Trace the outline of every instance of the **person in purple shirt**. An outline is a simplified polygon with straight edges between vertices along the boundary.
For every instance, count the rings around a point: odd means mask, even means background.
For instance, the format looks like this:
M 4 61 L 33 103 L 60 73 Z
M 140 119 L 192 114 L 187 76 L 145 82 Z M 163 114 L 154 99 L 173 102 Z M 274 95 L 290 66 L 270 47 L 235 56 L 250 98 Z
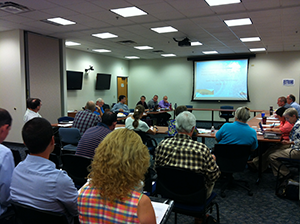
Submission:
M 164 95 L 163 100 L 160 101 L 158 105 L 160 106 L 158 107 L 165 108 L 169 108 L 170 107 L 170 103 L 168 102 L 168 98 L 169 97 L 165 96 Z

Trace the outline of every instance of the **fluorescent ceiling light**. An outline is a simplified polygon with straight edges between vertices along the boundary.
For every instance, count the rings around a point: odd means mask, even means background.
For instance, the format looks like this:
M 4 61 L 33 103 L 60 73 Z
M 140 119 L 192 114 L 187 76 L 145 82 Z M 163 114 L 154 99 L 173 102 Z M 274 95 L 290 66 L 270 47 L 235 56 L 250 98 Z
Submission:
M 141 50 L 146 50 L 153 49 L 153 47 L 147 46 L 135 46 L 134 48 Z
M 232 4 L 239 3 L 242 1 L 238 0 L 205 0 L 209 6 L 214 6 L 223 5 Z
M 136 7 L 125 7 L 127 8 L 111 9 L 109 10 L 123 17 L 131 17 L 136 16 L 147 15 L 147 13 L 143 11 Z
M 51 18 L 46 20 L 53 22 L 54 23 L 56 23 L 62 25 L 72 25 L 77 23 L 69 20 L 68 20 L 58 17 L 56 18 Z
M 171 26 L 165 26 L 167 27 L 162 27 L 152 28 L 150 29 L 158 33 L 164 33 L 173 32 L 177 32 L 179 31 Z
M 81 45 L 81 43 L 79 43 L 71 41 L 66 41 L 65 44 L 67 46 L 74 46 Z
M 92 51 L 98 52 L 102 53 L 111 52 L 111 50 L 103 49 L 92 49 Z
M 97 37 L 102 39 L 115 38 L 119 36 L 109 33 L 108 32 L 104 33 L 92 34 L 92 36 Z
M 202 53 L 207 54 L 217 54 L 219 52 L 215 51 L 202 51 Z
M 242 19 L 238 19 L 228 20 L 224 20 L 224 21 L 227 25 L 228 27 L 235 26 L 250 25 L 252 24 L 252 20 L 251 22 L 250 18 L 244 18 Z
M 173 57 L 177 55 L 173 54 L 161 54 L 161 56 L 166 57 Z
M 251 37 L 247 38 L 241 38 L 239 39 L 243 42 L 251 42 L 260 41 L 260 38 L 258 37 Z
M 133 56 L 125 56 L 125 58 L 130 59 L 139 59 L 141 57 Z
M 253 48 L 249 50 L 252 52 L 262 51 L 266 51 L 266 49 L 264 48 Z
M 201 42 L 191 42 L 191 46 L 196 46 L 203 45 Z

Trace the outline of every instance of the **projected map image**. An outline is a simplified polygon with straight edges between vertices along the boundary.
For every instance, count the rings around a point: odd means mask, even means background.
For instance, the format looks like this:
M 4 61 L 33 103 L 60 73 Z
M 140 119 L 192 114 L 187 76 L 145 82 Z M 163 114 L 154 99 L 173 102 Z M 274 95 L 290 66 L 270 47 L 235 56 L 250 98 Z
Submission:
M 197 62 L 195 69 L 196 69 L 195 84 L 194 98 L 213 98 L 217 100 L 220 99 L 247 99 L 247 59 L 243 60 L 229 60 L 215 61 Z

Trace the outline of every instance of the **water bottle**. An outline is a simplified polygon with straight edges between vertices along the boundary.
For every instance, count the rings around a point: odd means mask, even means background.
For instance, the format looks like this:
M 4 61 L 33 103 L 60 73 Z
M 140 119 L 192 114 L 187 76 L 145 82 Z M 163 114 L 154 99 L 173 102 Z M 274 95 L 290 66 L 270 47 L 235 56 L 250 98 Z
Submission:
M 174 108 L 175 110 L 177 107 L 177 103 L 175 103 Z
M 172 110 L 172 104 L 170 102 L 169 109 Z
M 214 134 L 215 133 L 215 129 L 213 125 L 211 128 L 211 134 Z
M 270 110 L 269 111 L 271 117 L 273 114 L 273 106 L 270 106 Z

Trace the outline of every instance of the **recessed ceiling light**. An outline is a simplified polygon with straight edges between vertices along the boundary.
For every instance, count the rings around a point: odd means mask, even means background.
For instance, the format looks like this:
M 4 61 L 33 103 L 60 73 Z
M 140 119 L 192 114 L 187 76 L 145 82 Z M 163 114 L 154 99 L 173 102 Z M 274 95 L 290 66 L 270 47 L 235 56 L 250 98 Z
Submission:
M 164 33 L 173 32 L 177 32 L 179 31 L 171 26 L 165 26 L 167 27 L 162 27 L 152 28 L 150 29 L 158 33 Z
M 113 38 L 119 37 L 118 36 L 107 32 L 105 33 L 92 34 L 92 36 L 104 39 Z
M 166 57 L 175 57 L 177 55 L 173 54 L 161 54 L 161 56 Z
M 144 50 L 153 49 L 153 47 L 147 46 L 135 46 L 134 48 L 141 50 Z
M 74 46 L 81 45 L 81 43 L 79 43 L 71 41 L 66 41 L 65 44 L 67 46 Z
M 92 49 L 92 51 L 98 52 L 102 53 L 111 52 L 111 50 L 103 49 Z
M 214 6 L 223 5 L 232 4 L 239 3 L 242 1 L 238 0 L 205 0 L 209 6 Z
M 252 20 L 251 22 L 250 18 L 242 18 L 244 19 L 240 19 L 224 20 L 224 21 L 227 25 L 228 27 L 235 26 L 250 25 L 252 24 Z
M 58 17 L 56 18 L 51 18 L 46 20 L 53 22 L 54 23 L 56 23 L 62 25 L 72 25 L 77 23 L 69 20 L 68 20 Z
M 125 58 L 130 59 L 139 59 L 141 57 L 133 56 L 125 56 Z
M 243 42 L 251 42 L 260 41 L 260 38 L 258 37 L 251 37 L 247 38 L 241 38 L 239 39 Z
M 109 10 L 123 17 L 131 17 L 136 16 L 147 15 L 147 13 L 143 11 L 136 7 L 125 7 L 127 8 L 111 9 Z
M 191 42 L 191 46 L 196 46 L 203 45 L 201 42 Z
M 266 51 L 266 49 L 264 48 L 253 48 L 249 50 L 252 52 L 262 51 Z
M 207 54 L 218 54 L 218 52 L 216 51 L 202 51 L 202 53 Z

